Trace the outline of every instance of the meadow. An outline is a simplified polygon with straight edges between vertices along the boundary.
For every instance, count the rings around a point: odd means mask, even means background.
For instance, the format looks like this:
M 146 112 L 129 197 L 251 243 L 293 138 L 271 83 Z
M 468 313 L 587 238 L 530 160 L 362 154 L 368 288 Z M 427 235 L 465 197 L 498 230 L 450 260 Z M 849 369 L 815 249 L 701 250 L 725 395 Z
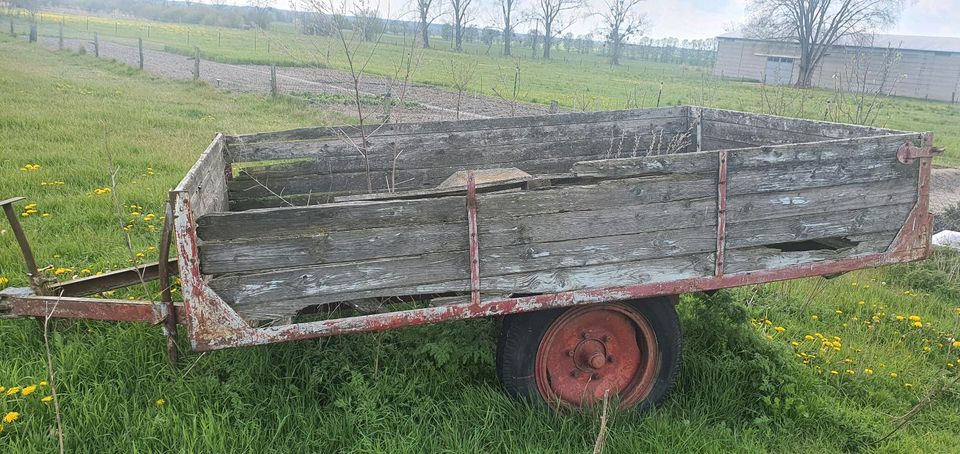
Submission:
M 849 95 L 842 100 L 831 90 L 800 90 L 789 87 L 769 87 L 757 83 L 722 79 L 714 76 L 710 67 L 688 66 L 627 59 L 619 66 L 610 66 L 604 55 L 555 49 L 551 60 L 543 60 L 531 47 L 516 45 L 512 57 L 503 57 L 499 45 L 488 46 L 479 42 L 465 43 L 463 53 L 454 52 L 450 41 L 437 36 L 431 38 L 431 49 L 423 51 L 410 35 L 385 34 L 374 42 L 364 42 L 357 37 L 351 46 L 358 62 L 367 61 L 365 72 L 401 79 L 406 71 L 404 64 L 412 52 L 414 63 L 410 81 L 454 90 L 458 82 L 470 93 L 543 104 L 556 100 L 562 108 L 580 111 L 606 110 L 688 104 L 821 120 L 828 118 L 850 123 L 848 114 L 838 112 L 838 106 L 845 105 L 847 113 L 853 110 Z M 226 63 L 273 64 L 284 66 L 345 69 L 349 67 L 341 42 L 336 37 L 303 35 L 291 24 L 275 23 L 267 30 L 253 29 L 247 30 L 198 25 L 164 23 L 133 18 L 119 18 L 45 12 L 40 20 L 39 31 L 41 36 L 56 37 L 62 20 L 65 38 L 92 40 L 94 32 L 102 39 L 135 46 L 138 38 L 143 38 L 146 46 L 192 57 L 198 47 L 203 58 Z M 905 98 L 884 98 L 874 126 L 910 131 L 934 131 L 937 145 L 948 149 L 938 165 L 960 166 L 960 105 Z M 22 35 L 27 29 L 26 18 L 13 19 Z
M 600 424 L 598 411 L 559 415 L 506 398 L 499 390 L 493 363 L 497 320 L 481 320 L 185 356 L 178 371 L 167 367 L 159 327 L 78 321 L 53 322 L 50 340 L 67 450 L 88 452 L 592 452 Z M 960 422 L 960 342 L 960 256 L 942 250 L 928 262 L 851 273 L 834 279 L 807 279 L 683 297 L 679 309 L 685 339 L 681 377 L 672 398 L 647 414 L 614 412 L 608 422 L 605 452 L 838 452 L 955 452 Z M 119 64 L 69 52 L 50 52 L 3 36 L 0 45 L 0 195 L 26 195 L 22 220 L 49 278 L 65 279 L 129 265 L 131 261 L 156 259 L 160 215 L 166 195 L 217 131 L 241 133 L 348 121 L 302 100 L 269 98 L 218 91 L 204 85 L 166 81 Z M 42 332 L 34 320 L 0 321 L 0 415 L 18 414 L 3 424 L 0 443 L 8 453 L 56 451 L 54 409 L 42 399 L 49 394 Z M 949 130 L 955 106 L 897 99 L 886 114 Z M 21 260 L 10 231 L 0 223 L 0 287 L 26 285 Z M 757 97 L 748 84 L 722 84 L 710 98 L 736 104 L 736 95 Z M 683 72 L 674 68 L 670 74 L 685 81 L 685 96 L 697 96 Z M 538 101 L 561 91 L 545 83 Z M 147 297 L 135 289 L 114 297 Z M 608 77 L 627 69 L 597 68 Z M 618 100 L 615 88 L 596 88 Z M 593 70 L 579 77 L 601 78 Z M 671 103 L 691 100 L 671 95 Z

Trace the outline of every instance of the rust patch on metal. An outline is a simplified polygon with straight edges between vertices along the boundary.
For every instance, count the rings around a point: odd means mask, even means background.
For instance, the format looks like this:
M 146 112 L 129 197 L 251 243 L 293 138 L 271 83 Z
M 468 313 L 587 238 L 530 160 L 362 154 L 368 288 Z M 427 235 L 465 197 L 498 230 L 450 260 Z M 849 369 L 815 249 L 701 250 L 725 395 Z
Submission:
M 144 322 L 152 324 L 160 323 L 166 320 L 167 308 L 149 301 L 87 298 L 77 297 L 46 296 L 6 296 L 2 298 L 9 300 L 12 310 L 12 315 L 22 317 L 45 317 L 49 315 L 54 318 L 64 318 L 127 322 Z M 175 304 L 176 310 L 179 314 L 182 310 L 182 304 Z

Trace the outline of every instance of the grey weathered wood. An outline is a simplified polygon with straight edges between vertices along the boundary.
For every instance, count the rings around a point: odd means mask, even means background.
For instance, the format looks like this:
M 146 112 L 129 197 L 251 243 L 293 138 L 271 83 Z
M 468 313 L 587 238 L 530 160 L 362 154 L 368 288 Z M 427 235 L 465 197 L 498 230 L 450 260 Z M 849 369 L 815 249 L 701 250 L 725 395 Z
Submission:
M 95 57 L 99 57 L 99 40 L 98 33 L 96 32 L 95 31 L 93 36 L 94 38 L 93 44 L 94 42 L 94 55 Z
M 345 265 L 336 270 L 328 269 L 326 275 L 300 275 L 292 280 L 282 275 L 261 276 L 259 280 L 239 280 L 229 277 L 214 278 L 210 282 L 211 287 L 223 297 L 233 302 L 234 309 L 247 318 L 271 318 L 276 315 L 294 313 L 309 304 L 355 299 L 356 295 L 374 296 L 433 293 L 468 290 L 468 278 L 460 278 L 466 270 L 467 257 L 460 254 L 447 260 L 410 260 L 411 269 L 396 268 L 386 264 L 358 268 Z M 712 253 L 687 255 L 631 262 L 553 269 L 546 273 L 541 270 L 482 278 L 481 284 L 483 291 L 500 292 L 523 289 L 533 292 L 553 292 L 571 289 L 597 288 L 665 281 L 702 276 L 712 267 Z M 360 292 L 353 291 L 349 282 L 366 282 L 377 288 Z M 440 276 L 452 278 L 446 281 L 438 281 Z
M 915 203 L 917 196 L 915 188 L 911 185 L 912 181 L 901 179 L 892 179 L 856 184 L 844 184 L 822 187 L 802 188 L 794 191 L 736 194 L 728 197 L 726 221 L 732 223 L 780 217 L 789 217 L 807 214 L 851 210 L 869 207 Z
M 686 107 L 665 107 L 667 108 L 581 113 L 570 113 L 547 116 L 536 116 L 450 121 L 443 121 L 378 125 L 366 125 L 364 131 L 368 134 L 375 132 L 381 135 L 444 133 L 448 134 L 496 129 L 522 128 L 619 121 L 627 119 L 662 119 L 684 117 L 687 111 Z M 238 144 L 250 144 L 268 142 L 280 142 L 328 139 L 336 137 L 345 132 L 350 136 L 360 136 L 360 127 L 343 125 L 345 126 L 302 128 L 287 131 L 230 136 L 226 138 L 228 147 Z
M 195 81 L 199 80 L 200 76 L 200 51 L 199 47 L 195 47 L 194 58 L 193 76 L 193 80 Z
M 212 274 L 261 270 L 317 264 L 379 259 L 387 257 L 420 256 L 436 252 L 459 251 L 464 255 L 468 248 L 466 222 L 430 224 L 324 233 L 314 235 L 278 238 L 258 238 L 253 240 L 202 244 L 201 251 L 204 272 Z M 623 236 L 696 228 L 701 238 L 713 238 L 715 220 L 709 209 L 715 202 L 706 200 L 622 207 L 591 211 L 577 211 L 534 215 L 525 217 L 481 219 L 478 223 L 479 240 L 485 254 L 491 254 L 503 247 L 519 247 L 516 252 L 536 256 L 546 243 L 585 239 L 584 248 L 594 243 L 597 253 L 605 251 L 613 258 L 618 254 L 628 256 L 632 252 L 604 246 L 604 240 L 623 244 L 631 238 L 605 239 L 600 237 Z M 650 247 L 657 243 L 671 241 L 656 235 L 634 237 L 634 248 Z M 488 270 L 499 270 L 504 264 L 490 263 Z M 689 238 L 678 232 L 678 243 Z M 684 246 L 674 244 L 679 250 Z
M 823 261 L 858 257 L 885 251 L 898 233 L 895 229 L 882 232 L 847 236 L 849 240 L 857 242 L 856 246 L 837 250 L 823 249 L 804 251 L 793 251 L 785 252 L 774 248 L 761 246 L 729 249 L 725 250 L 725 273 L 739 273 L 774 269 L 803 264 L 809 264 Z
M 645 150 L 654 131 L 664 130 L 663 136 L 668 137 L 682 129 L 684 121 L 681 117 L 662 119 L 627 119 L 605 122 L 485 129 L 473 131 L 401 134 L 377 131 L 367 136 L 365 148 L 361 137 L 339 134 L 322 140 L 306 141 L 236 143 L 228 147 L 231 162 L 276 160 L 308 157 L 359 156 L 362 149 L 369 156 L 380 155 L 392 157 L 402 151 L 408 160 L 424 151 L 449 156 L 464 156 L 470 154 L 469 150 L 483 151 L 489 147 L 506 147 L 578 140 L 587 140 L 598 144 L 605 143 L 604 151 L 610 148 L 610 142 L 623 140 L 623 145 L 628 151 L 632 149 L 637 135 L 641 138 L 640 150 Z
M 226 164 L 224 153 L 224 139 L 222 134 L 218 134 L 199 158 L 197 162 L 188 172 L 175 189 L 175 191 L 187 193 L 190 201 L 193 215 L 198 218 L 207 214 L 226 211 L 229 207 L 229 203 L 227 199 Z
M 901 133 L 900 132 L 887 129 L 811 120 L 805 120 L 771 115 L 759 114 L 709 108 L 701 108 L 704 127 L 711 123 L 724 123 L 724 125 L 742 125 L 766 129 L 772 131 L 786 131 L 802 134 L 820 136 L 820 140 L 827 138 L 851 138 L 876 136 Z
M 144 58 L 143 45 L 143 41 L 142 37 L 138 37 L 138 57 L 139 69 L 142 70 L 144 69 Z
M 198 219 L 198 234 L 203 241 L 222 241 L 240 238 L 310 234 L 321 232 L 407 225 L 418 225 L 428 222 L 462 222 L 466 220 L 465 197 L 443 197 L 432 199 L 346 202 L 302 207 L 267 209 L 228 213 L 213 213 Z M 589 210 L 626 205 L 636 205 L 715 197 L 715 179 L 686 180 L 663 178 L 635 178 L 616 181 L 602 181 L 595 184 L 561 187 L 554 190 L 478 195 L 479 209 L 483 217 L 504 217 L 568 211 Z
M 726 243 L 728 248 L 733 248 L 834 237 L 842 237 L 890 230 L 891 226 L 902 226 L 914 203 L 831 212 L 808 214 L 798 216 L 732 223 L 727 225 L 726 234 Z
M 671 154 L 659 156 L 599 160 L 578 162 L 573 167 L 573 172 L 579 176 L 607 177 L 612 178 L 651 175 L 710 173 L 716 174 L 718 169 L 718 162 L 716 152 L 699 152 L 695 153 Z

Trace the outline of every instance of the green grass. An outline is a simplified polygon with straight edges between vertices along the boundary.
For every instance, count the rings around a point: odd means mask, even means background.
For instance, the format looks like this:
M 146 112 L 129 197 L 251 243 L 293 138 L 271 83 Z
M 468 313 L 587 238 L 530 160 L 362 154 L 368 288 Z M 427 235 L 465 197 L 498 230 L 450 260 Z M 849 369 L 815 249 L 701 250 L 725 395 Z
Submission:
M 449 42 L 434 36 L 430 41 L 433 48 L 423 53 L 422 63 L 413 75 L 412 81 L 453 89 L 454 73 L 473 62 L 477 64 L 467 91 L 493 96 L 498 92 L 506 95 L 512 91 L 516 64 L 520 66 L 520 100 L 545 104 L 556 99 L 562 107 L 578 110 L 603 110 L 689 104 L 822 120 L 835 95 L 829 90 L 776 89 L 767 91 L 766 98 L 757 83 L 722 80 L 712 75 L 712 68 L 692 67 L 626 59 L 620 67 L 610 67 L 602 55 L 569 53 L 557 48 L 551 61 L 535 57 L 529 47 L 515 47 L 514 58 L 501 57 L 497 45 L 490 49 L 480 43 L 466 43 L 464 53 L 454 53 Z M 315 67 L 346 68 L 347 64 L 341 44 L 332 38 L 300 35 L 291 24 L 275 23 L 270 30 L 263 31 L 164 23 L 142 20 L 45 13 L 39 33 L 53 37 L 58 33 L 56 22 L 64 18 L 66 36 L 91 40 L 94 31 L 103 39 L 135 45 L 137 37 L 143 37 L 149 46 L 193 57 L 195 45 L 205 58 L 228 63 L 276 64 Z M 947 148 L 945 156 L 937 161 L 938 165 L 960 166 L 960 105 L 904 98 L 889 98 L 874 126 L 911 131 L 933 131 L 937 145 Z M 367 72 L 388 76 L 403 74 L 398 67 L 409 46 L 401 36 L 385 35 L 379 44 L 365 43 L 359 46 L 358 55 L 366 57 L 373 50 L 374 56 L 367 67 Z M 27 23 L 20 21 L 18 26 L 25 31 Z
M 504 397 L 495 378 L 493 346 L 498 327 L 492 319 L 185 356 L 179 372 L 166 367 L 159 327 L 75 321 L 54 322 L 51 340 L 67 446 L 71 452 L 591 452 L 599 425 L 598 412 L 558 415 Z M 912 406 L 956 374 L 957 351 L 947 339 L 959 331 L 957 256 L 942 254 L 923 264 L 857 272 L 829 281 L 811 279 L 683 298 L 679 310 L 685 335 L 684 364 L 676 392 L 662 407 L 647 414 L 615 413 L 609 423 L 606 452 L 807 452 L 815 451 L 954 452 L 960 423 L 960 388 L 946 389 L 899 432 L 880 442 Z M 28 195 L 39 211 L 23 219 L 41 264 L 66 269 L 61 279 L 86 269 L 95 272 L 128 264 L 122 228 L 138 210 L 131 232 L 135 250 L 155 259 L 148 246 L 158 243 L 157 221 L 143 221 L 143 215 L 160 212 L 167 190 L 177 182 L 216 131 L 249 132 L 334 122 L 305 103 L 218 92 L 205 86 L 159 80 L 119 65 L 85 56 L 51 53 L 0 37 L 0 191 L 0 195 Z M 41 332 L 34 320 L 0 321 L 0 386 L 25 386 L 45 378 L 45 359 Z M 38 401 L 48 392 L 44 387 L 27 397 L 0 397 L 0 414 L 17 410 L 22 416 L 0 432 L 0 443 L 7 452 L 50 452 L 56 449 L 53 408 Z M 12 285 L 25 285 L 19 256 L 9 231 L 0 235 L 0 273 Z M 821 343 L 802 339 L 815 333 L 842 338 L 841 352 L 819 350 Z M 111 186 L 108 154 L 119 167 L 116 191 L 97 197 L 95 189 Z M 915 328 L 895 316 L 919 315 L 925 326 Z M 120 223 L 111 198 L 123 205 Z M 800 352 L 818 356 L 804 365 Z M 39 170 L 18 170 L 28 164 L 40 164 Z M 64 181 L 64 185 L 42 186 L 41 182 Z

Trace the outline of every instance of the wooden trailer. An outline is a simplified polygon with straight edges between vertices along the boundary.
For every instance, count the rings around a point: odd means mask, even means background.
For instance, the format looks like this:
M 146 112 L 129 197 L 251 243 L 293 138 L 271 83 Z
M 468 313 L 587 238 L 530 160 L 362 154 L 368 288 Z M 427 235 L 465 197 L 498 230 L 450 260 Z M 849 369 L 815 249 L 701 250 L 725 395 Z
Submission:
M 503 316 L 497 364 L 507 392 L 560 406 L 587 405 L 612 392 L 624 407 L 652 405 L 668 394 L 679 365 L 680 333 L 673 305 L 677 294 L 819 275 L 922 259 L 929 255 L 932 216 L 926 211 L 931 160 L 936 151 L 930 133 L 905 132 L 687 106 L 652 109 L 447 122 L 328 127 L 215 138 L 171 196 L 171 236 L 176 240 L 183 306 L 114 302 L 148 321 L 186 324 L 193 349 L 210 350 L 488 316 Z M 37 315 L 55 288 L 5 298 L 13 315 Z M 76 298 L 61 310 L 82 312 L 90 300 Z

